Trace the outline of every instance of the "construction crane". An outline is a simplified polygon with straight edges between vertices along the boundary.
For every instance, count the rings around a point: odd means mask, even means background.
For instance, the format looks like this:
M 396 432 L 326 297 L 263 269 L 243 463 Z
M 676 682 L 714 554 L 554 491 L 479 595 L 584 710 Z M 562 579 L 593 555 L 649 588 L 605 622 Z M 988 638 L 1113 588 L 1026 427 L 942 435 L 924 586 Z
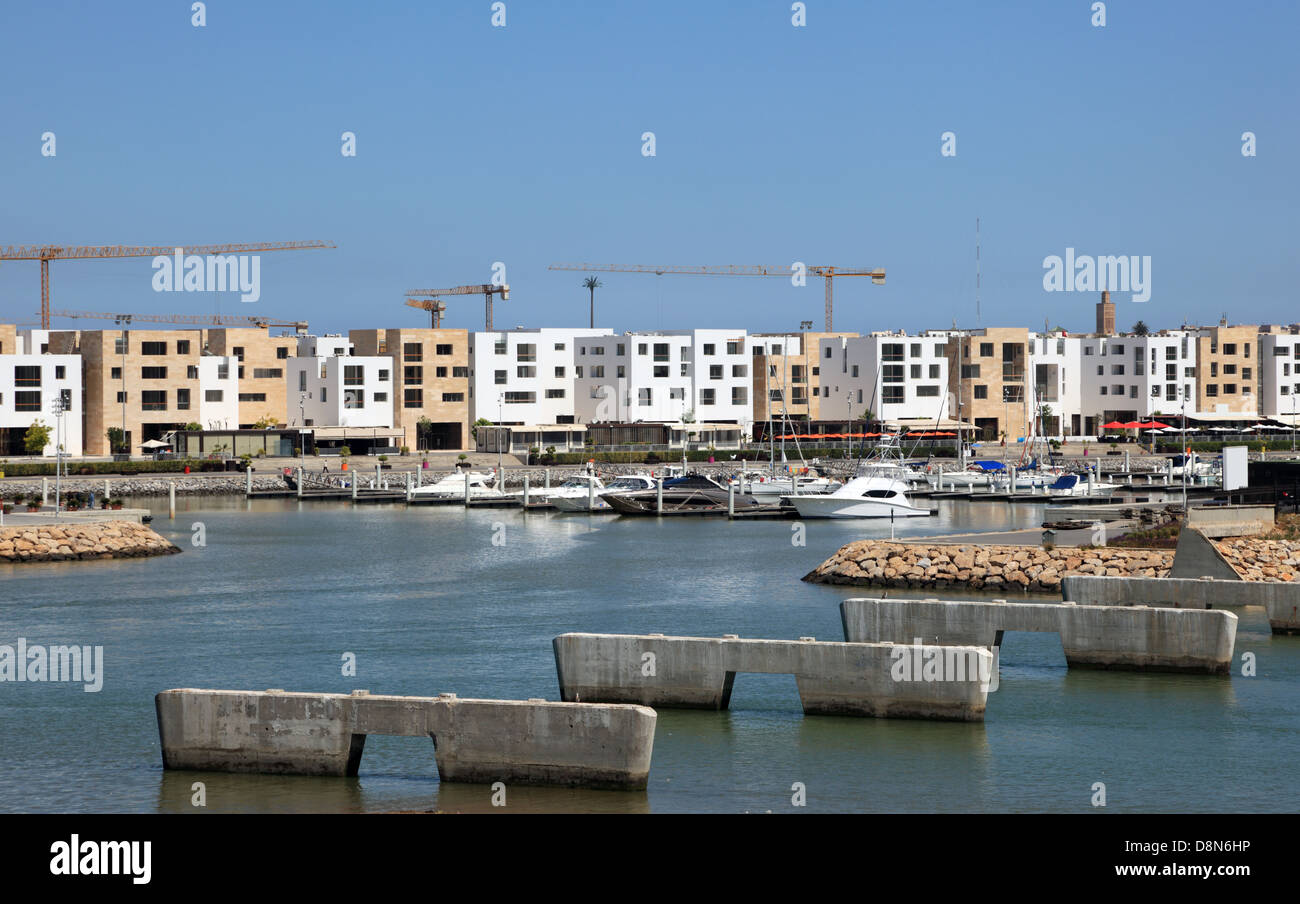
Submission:
M 652 274 L 767 277 L 790 278 L 798 273 L 794 266 L 788 265 L 771 267 L 735 265 L 721 266 L 671 266 L 556 264 L 547 268 L 551 270 L 602 272 L 648 273 Z M 855 276 L 869 276 L 875 286 L 885 284 L 885 270 L 881 268 L 844 268 L 824 266 L 805 266 L 805 274 L 825 278 L 825 320 L 827 333 L 833 331 L 833 280 L 838 277 Z
M 0 260 L 39 260 L 41 265 L 41 327 L 48 330 L 50 315 L 50 289 L 49 262 L 58 259 L 91 259 L 171 256 L 177 253 L 184 255 L 210 255 L 255 253 L 286 250 L 335 249 L 335 244 L 319 241 L 273 243 L 245 243 L 216 245 L 126 246 L 122 245 L 76 246 L 32 245 L 0 246 Z
M 503 301 L 509 300 L 509 285 L 480 284 L 462 286 L 446 289 L 433 289 L 411 290 L 406 293 L 407 305 L 413 307 L 429 311 L 433 328 L 439 328 L 442 314 L 445 310 L 445 306 L 439 299 L 444 296 L 457 296 L 483 294 L 485 298 L 485 327 L 488 332 L 493 330 L 493 294 L 500 294 Z
M 252 327 L 264 329 L 275 328 L 291 328 L 300 333 L 306 333 L 308 329 L 308 321 L 287 322 L 268 317 L 256 316 L 206 315 L 156 315 L 57 310 L 52 310 L 50 316 L 77 319 L 95 319 L 112 320 L 119 323 L 143 322 L 150 323 L 169 323 L 239 327 Z

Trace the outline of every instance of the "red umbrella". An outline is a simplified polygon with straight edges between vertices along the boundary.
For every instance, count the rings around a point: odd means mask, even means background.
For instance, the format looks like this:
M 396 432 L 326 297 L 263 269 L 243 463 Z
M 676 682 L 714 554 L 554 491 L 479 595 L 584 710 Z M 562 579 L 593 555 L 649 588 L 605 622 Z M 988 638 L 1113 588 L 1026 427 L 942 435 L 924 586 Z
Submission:
M 1102 425 L 1102 429 L 1129 429 L 1132 425 L 1128 423 L 1113 421 Z
M 1141 429 L 1166 429 L 1171 426 L 1154 420 L 1149 422 L 1136 424 L 1136 426 Z

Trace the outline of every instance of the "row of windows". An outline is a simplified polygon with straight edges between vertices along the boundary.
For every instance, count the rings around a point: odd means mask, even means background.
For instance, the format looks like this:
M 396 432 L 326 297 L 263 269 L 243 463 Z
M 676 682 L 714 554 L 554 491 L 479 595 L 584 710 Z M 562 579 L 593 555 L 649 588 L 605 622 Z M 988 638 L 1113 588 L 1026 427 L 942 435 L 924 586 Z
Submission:
M 403 373 L 403 382 L 407 385 L 417 385 L 423 383 L 424 377 L 424 368 L 420 366 L 405 366 Z M 452 367 L 450 370 L 452 378 L 467 378 L 471 375 L 468 367 Z M 442 379 L 447 378 L 449 369 L 444 366 L 434 367 L 435 378 Z M 381 374 L 386 374 L 386 371 L 381 371 Z
M 405 388 L 403 399 L 404 407 L 410 409 L 424 407 L 424 393 L 422 388 Z M 445 403 L 459 403 L 465 401 L 465 394 L 460 392 L 441 393 L 441 400 Z
M 21 390 L 14 393 L 14 410 L 20 412 L 43 412 L 42 393 L 38 390 Z M 61 389 L 58 394 L 62 402 L 62 407 L 65 412 L 72 412 L 72 391 L 68 389 Z M 3 394 L 0 392 L 0 407 L 4 404 Z
M 42 386 L 42 367 L 38 365 L 14 366 L 14 386 L 38 387 Z M 55 365 L 55 380 L 66 380 L 66 367 L 62 365 Z
M 412 342 L 403 344 L 403 356 L 405 361 L 410 362 L 418 362 L 423 360 L 423 344 L 419 342 Z M 454 354 L 453 347 L 451 344 L 435 344 L 435 356 L 450 356 Z

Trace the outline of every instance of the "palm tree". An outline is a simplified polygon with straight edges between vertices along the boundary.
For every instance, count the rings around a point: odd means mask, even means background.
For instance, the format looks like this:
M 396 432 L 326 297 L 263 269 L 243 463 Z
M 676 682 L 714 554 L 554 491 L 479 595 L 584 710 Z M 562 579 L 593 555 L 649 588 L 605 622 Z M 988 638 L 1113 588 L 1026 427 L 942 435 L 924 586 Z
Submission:
M 1149 335 L 1149 328 L 1143 320 L 1138 320 L 1132 328 L 1132 333 L 1137 336 L 1145 336 Z
M 596 288 L 602 287 L 602 283 L 595 276 L 589 276 L 583 282 L 583 287 L 588 288 L 590 293 L 590 328 L 594 328 L 594 293 Z

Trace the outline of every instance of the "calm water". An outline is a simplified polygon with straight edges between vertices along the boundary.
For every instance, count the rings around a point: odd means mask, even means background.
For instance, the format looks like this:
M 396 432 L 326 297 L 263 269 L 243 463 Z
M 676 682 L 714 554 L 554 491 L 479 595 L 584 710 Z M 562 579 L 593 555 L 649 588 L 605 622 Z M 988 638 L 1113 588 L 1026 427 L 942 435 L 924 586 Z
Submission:
M 98 695 L 60 684 L 0 684 L 0 720 L 5 768 L 0 774 L 0 811 L 190 811 L 190 783 L 206 781 L 209 811 L 491 810 L 486 786 L 439 786 L 431 743 L 417 738 L 370 738 L 356 780 L 162 773 L 152 695 L 166 688 L 195 687 L 407 694 L 559 699 L 550 639 L 566 631 L 842 638 L 837 603 L 864 591 L 805 585 L 798 579 L 848 540 L 889 534 L 888 524 L 807 522 L 807 546 L 791 545 L 791 523 L 637 519 L 436 509 L 239 500 L 182 500 L 174 523 L 160 507 L 154 526 L 187 551 L 164 559 L 63 566 L 0 567 L 0 642 L 99 644 L 105 648 L 105 684 Z M 1214 678 L 1067 671 L 1056 635 L 1015 634 L 1002 649 L 1002 678 L 981 725 L 802 716 L 792 676 L 738 675 L 729 713 L 660 711 L 649 790 L 645 794 L 511 788 L 509 810 L 646 811 L 1089 811 L 1093 782 L 1105 781 L 1109 810 L 1246 811 L 1297 809 L 1294 764 L 1300 756 L 1300 639 L 1271 637 L 1262 609 L 1242 612 L 1236 650 L 1256 653 L 1259 677 Z M 1043 519 L 1040 506 L 944 502 L 940 516 L 898 526 L 898 535 L 1030 527 Z M 789 805 L 794 781 L 807 786 L 808 810 Z M 341 677 L 341 654 L 356 653 L 359 677 Z M 206 548 L 189 544 L 194 522 L 206 528 Z M 493 546 L 494 524 L 504 524 L 505 546 Z

